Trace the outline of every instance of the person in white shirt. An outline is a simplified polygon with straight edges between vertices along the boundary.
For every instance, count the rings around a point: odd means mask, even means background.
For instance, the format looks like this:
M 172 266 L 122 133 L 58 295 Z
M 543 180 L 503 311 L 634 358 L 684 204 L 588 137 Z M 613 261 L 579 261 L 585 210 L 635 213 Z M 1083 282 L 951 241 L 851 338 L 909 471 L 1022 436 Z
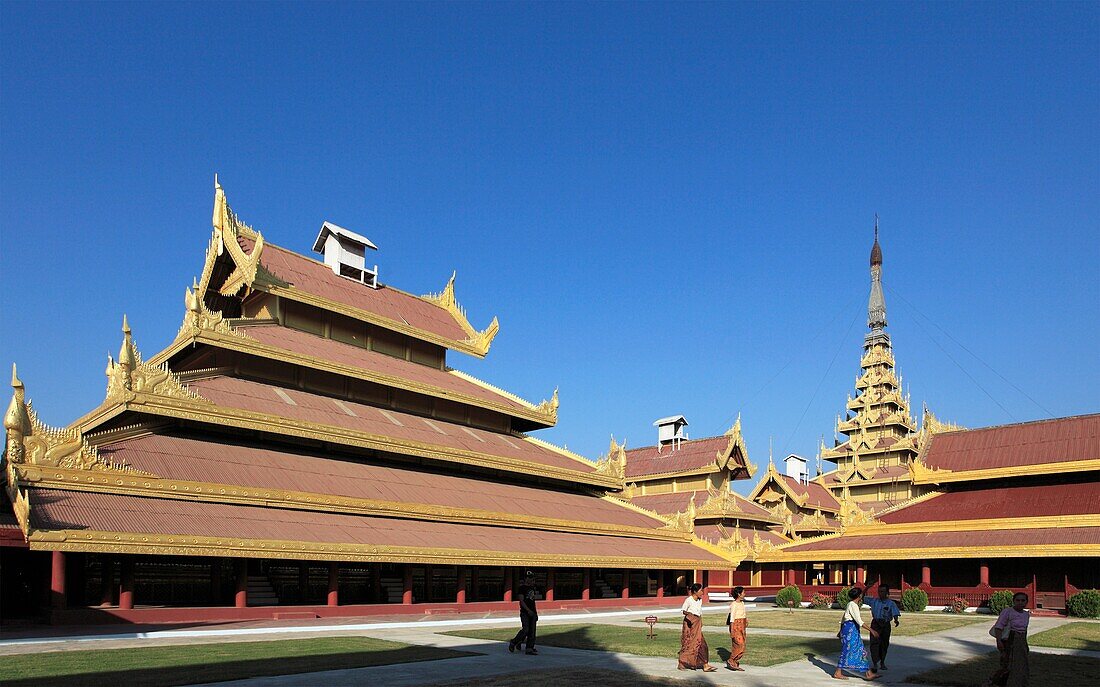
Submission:
M 718 670 L 709 664 L 709 648 L 703 634 L 702 609 L 702 585 L 695 583 L 690 586 L 689 595 L 682 605 L 682 611 L 684 618 L 681 637 L 681 648 L 678 659 L 678 670 L 695 670 L 701 667 L 704 672 L 714 672 Z
M 745 653 L 746 645 L 747 614 L 744 599 L 744 586 L 736 586 L 731 592 L 732 600 L 730 604 L 727 620 L 731 641 L 731 652 L 726 664 L 727 669 L 735 671 L 744 671 L 739 664 Z
M 864 626 L 861 616 L 861 605 L 863 593 L 862 588 L 854 587 L 849 592 L 849 599 L 841 621 L 841 628 L 838 634 L 841 640 L 841 652 L 837 668 L 833 675 L 834 679 L 848 679 L 844 674 L 845 670 L 861 673 L 864 680 L 874 680 L 880 676 L 871 670 L 871 665 L 868 652 L 864 646 L 860 632 Z M 872 637 L 877 636 L 877 631 L 866 625 L 868 630 Z

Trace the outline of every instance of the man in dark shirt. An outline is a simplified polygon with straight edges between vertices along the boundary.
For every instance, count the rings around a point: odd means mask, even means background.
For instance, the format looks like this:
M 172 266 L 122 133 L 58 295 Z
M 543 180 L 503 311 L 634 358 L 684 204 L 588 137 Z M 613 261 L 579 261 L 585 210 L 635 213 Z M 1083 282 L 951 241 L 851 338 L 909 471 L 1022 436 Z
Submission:
M 892 630 L 891 625 L 891 620 L 896 628 L 899 624 L 900 611 L 894 601 L 889 598 L 889 587 L 880 584 L 878 591 L 878 599 L 872 599 L 867 602 L 872 611 L 872 619 L 871 626 L 878 634 L 872 636 L 870 642 L 870 654 L 873 664 L 872 670 L 876 672 L 887 669 L 885 661 L 888 650 Z
M 509 643 L 509 651 L 514 652 L 518 646 L 526 640 L 526 654 L 531 655 L 539 654 L 535 648 L 536 628 L 538 617 L 536 607 L 536 599 L 539 591 L 534 584 L 534 573 L 528 570 L 518 591 L 520 610 L 521 629 Z

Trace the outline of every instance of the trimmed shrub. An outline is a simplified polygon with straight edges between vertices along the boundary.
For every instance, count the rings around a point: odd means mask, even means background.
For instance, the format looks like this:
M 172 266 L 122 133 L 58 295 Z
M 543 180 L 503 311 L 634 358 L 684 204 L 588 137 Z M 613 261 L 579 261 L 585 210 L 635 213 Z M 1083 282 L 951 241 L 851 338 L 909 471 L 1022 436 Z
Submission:
M 834 600 L 835 607 L 844 609 L 850 600 L 849 593 L 851 587 L 845 586 L 836 593 Z
M 1066 604 L 1068 614 L 1075 617 L 1092 618 L 1100 617 L 1100 591 L 1094 589 L 1092 590 L 1082 590 L 1068 598 Z
M 1012 606 L 1013 591 L 1007 590 L 999 590 L 992 593 L 989 602 L 989 608 L 992 614 L 998 615 L 1006 608 Z
M 802 599 L 802 594 L 797 586 L 792 585 L 782 588 L 777 592 L 775 602 L 777 606 L 788 609 L 790 600 L 794 602 L 794 607 L 800 607 Z
M 901 610 L 907 612 L 918 612 L 922 611 L 927 607 L 929 600 L 927 593 L 920 589 L 916 588 L 909 588 L 904 591 L 901 596 Z
M 817 609 L 827 609 L 831 607 L 833 602 L 833 598 L 824 594 L 816 592 L 812 596 L 810 602 L 812 608 Z
M 966 599 L 961 596 L 955 596 L 950 603 L 945 606 L 945 612 L 958 614 L 965 612 L 969 605 Z

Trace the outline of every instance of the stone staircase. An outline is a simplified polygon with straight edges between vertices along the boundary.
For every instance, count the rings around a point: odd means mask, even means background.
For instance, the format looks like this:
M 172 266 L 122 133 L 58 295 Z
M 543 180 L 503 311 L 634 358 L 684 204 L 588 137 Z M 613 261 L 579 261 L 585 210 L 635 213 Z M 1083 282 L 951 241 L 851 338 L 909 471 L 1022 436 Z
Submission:
M 249 606 L 278 606 L 280 602 L 267 576 L 263 575 L 249 575 L 247 583 L 248 603 Z
M 600 578 L 593 581 L 594 593 L 595 598 L 616 598 L 620 596 Z

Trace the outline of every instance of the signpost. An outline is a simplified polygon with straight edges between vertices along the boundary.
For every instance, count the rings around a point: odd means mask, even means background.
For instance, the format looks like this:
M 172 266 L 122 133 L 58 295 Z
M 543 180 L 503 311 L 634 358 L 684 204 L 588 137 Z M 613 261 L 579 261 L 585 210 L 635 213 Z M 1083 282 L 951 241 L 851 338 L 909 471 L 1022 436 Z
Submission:
M 655 638 L 654 627 L 658 620 L 657 616 L 648 616 L 644 619 L 648 626 L 648 630 L 647 639 L 651 639 Z

